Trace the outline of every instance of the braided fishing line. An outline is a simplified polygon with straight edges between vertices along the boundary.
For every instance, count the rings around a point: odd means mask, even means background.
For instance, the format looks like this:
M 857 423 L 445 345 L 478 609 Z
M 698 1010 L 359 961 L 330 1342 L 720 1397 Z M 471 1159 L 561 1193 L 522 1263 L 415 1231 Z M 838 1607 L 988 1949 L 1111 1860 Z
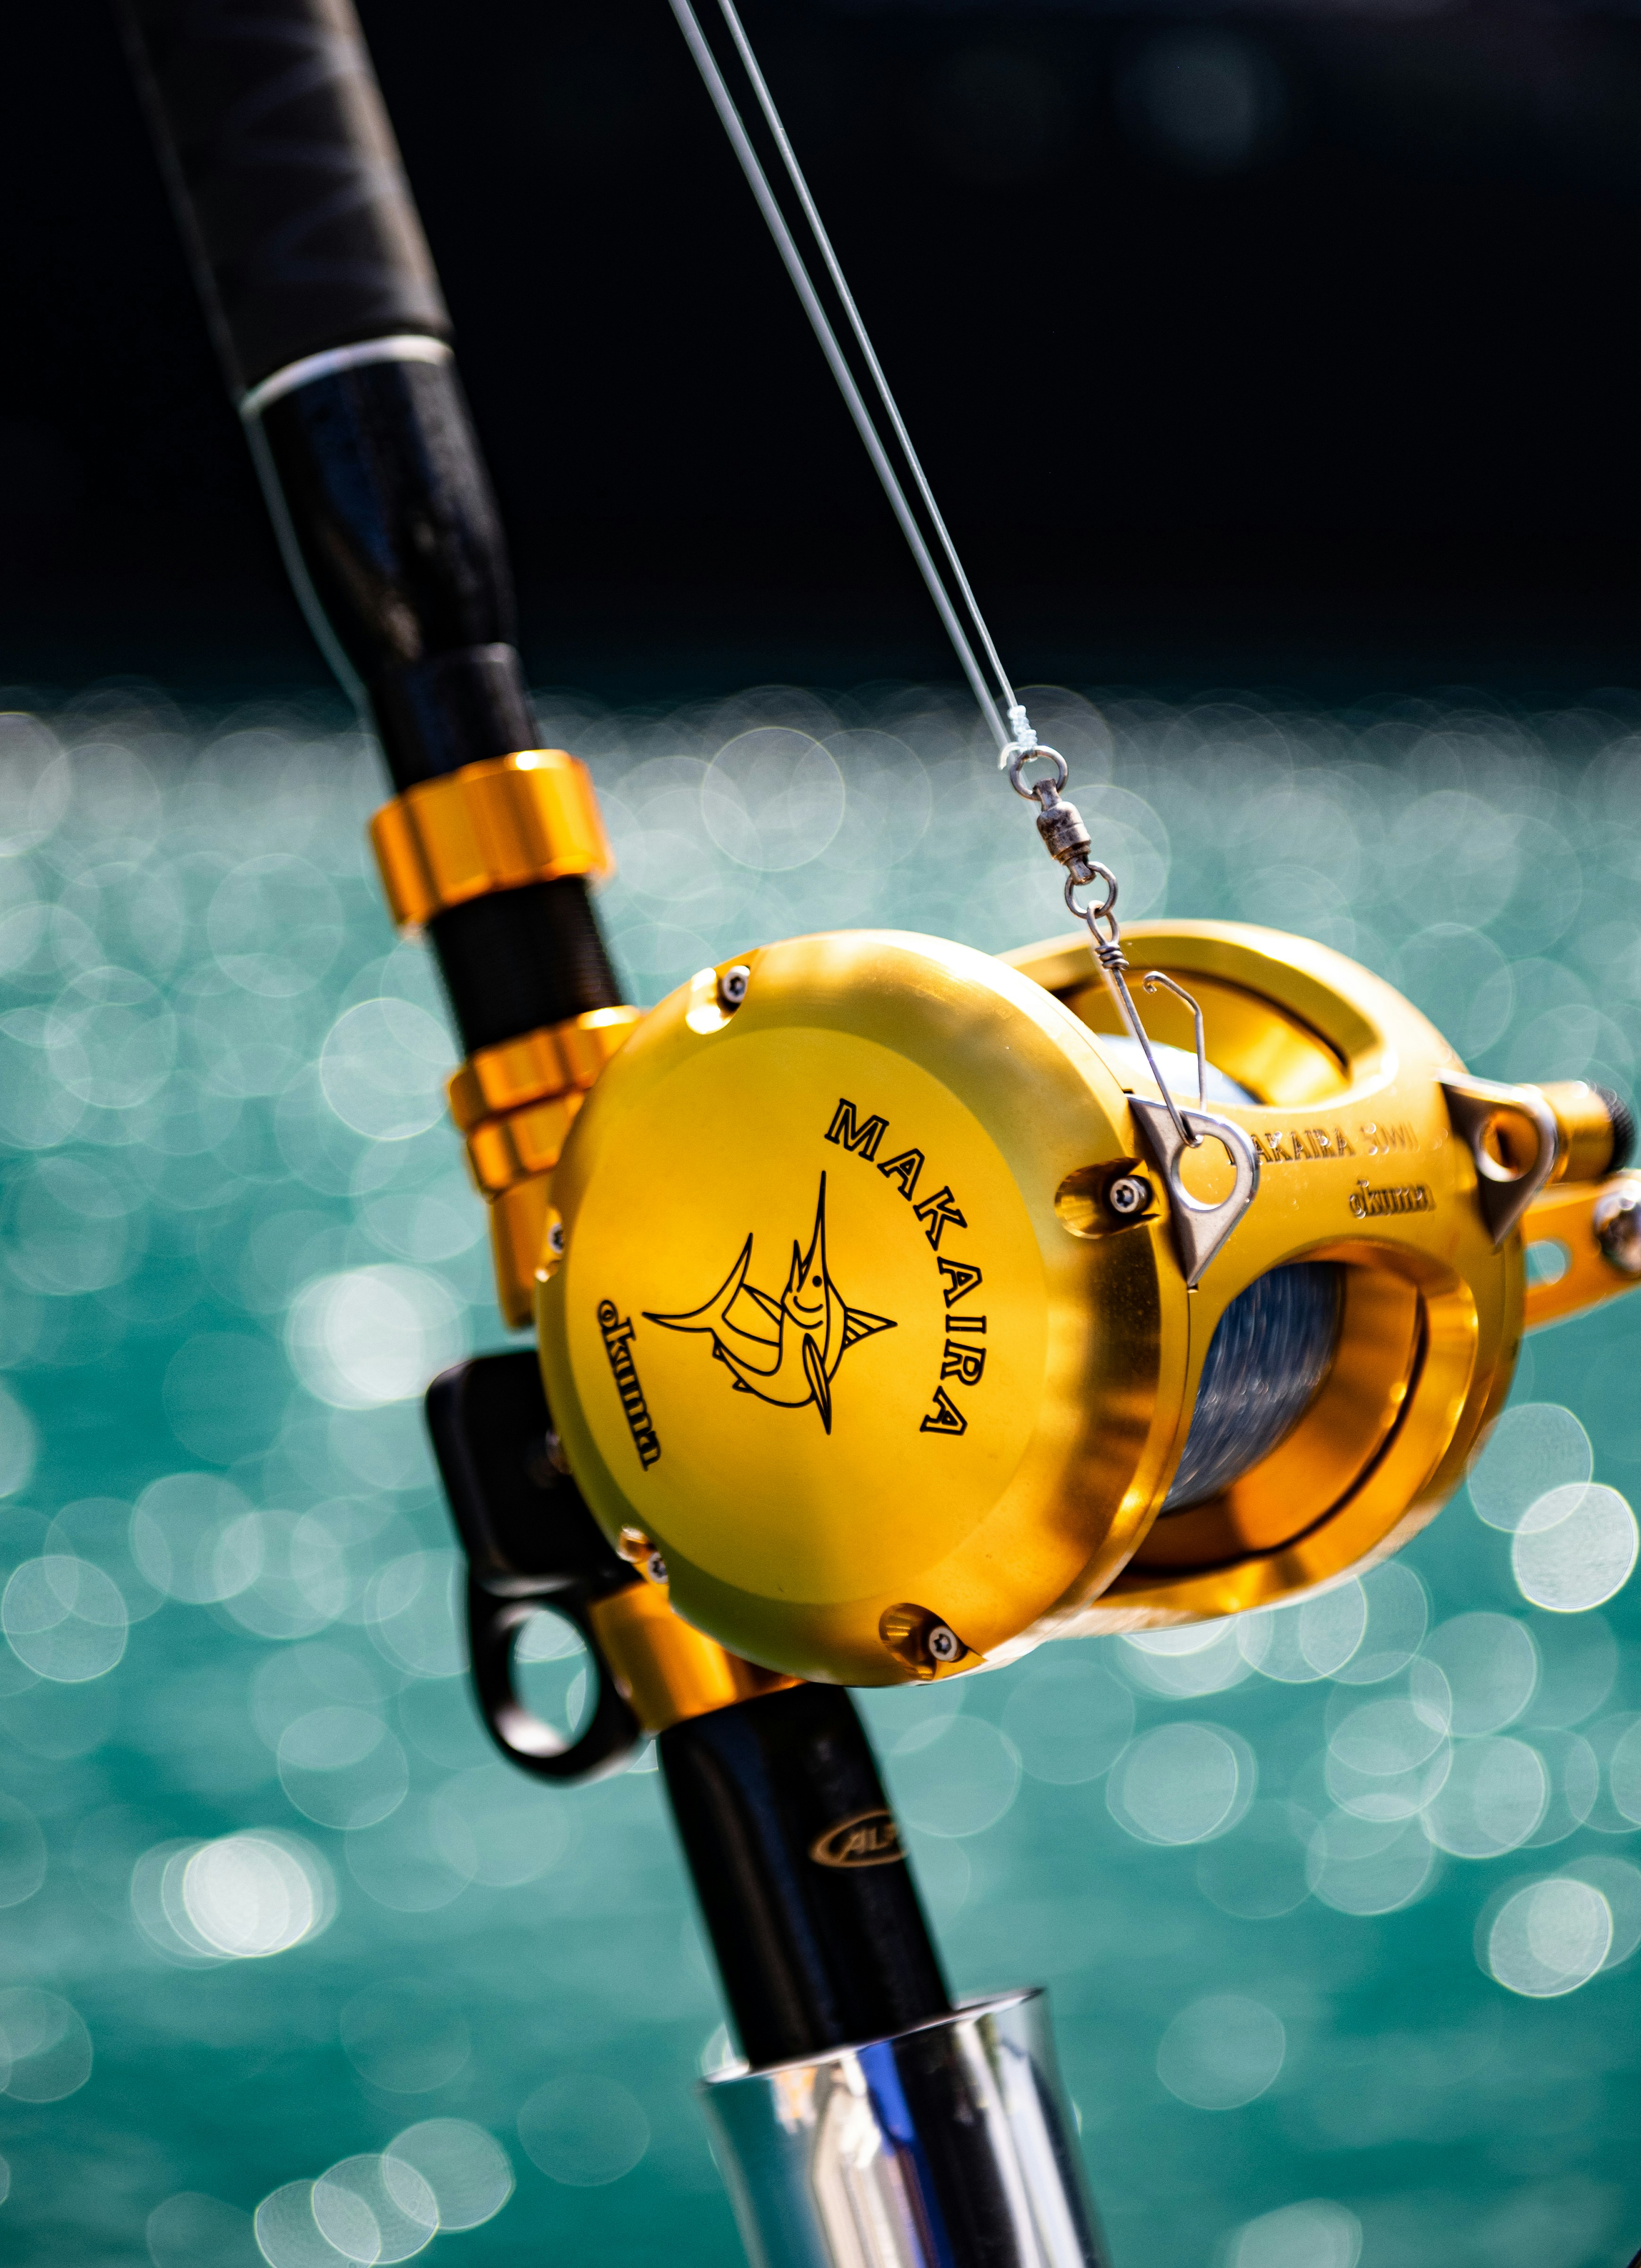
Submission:
M 933 534 L 1003 700 L 1000 711 L 960 615 L 827 313 L 690 0 L 669 1 L 713 104 L 986 721 L 997 741 L 1003 762 L 1014 744 L 1035 745 L 1034 734 L 998 653 L 796 156 L 794 148 L 732 0 L 718 0 L 719 9 L 769 129 L 819 255 L 835 290 Z

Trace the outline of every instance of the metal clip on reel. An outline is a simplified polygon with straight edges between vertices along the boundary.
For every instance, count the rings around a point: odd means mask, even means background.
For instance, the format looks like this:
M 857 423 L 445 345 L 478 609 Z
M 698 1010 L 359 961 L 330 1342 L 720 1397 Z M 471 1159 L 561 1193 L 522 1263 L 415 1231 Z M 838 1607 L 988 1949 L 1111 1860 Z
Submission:
M 528 1349 L 477 1358 L 441 1374 L 428 1389 L 425 1407 L 434 1448 L 467 1560 L 467 1614 L 473 1677 L 488 1729 L 508 1759 L 536 1776 L 562 1782 L 587 1781 L 621 1769 L 644 1736 L 637 1716 L 615 1683 L 602 1651 L 591 1609 L 642 1580 L 604 1540 L 572 1481 L 552 1460 L 553 1435 L 535 1353 Z M 526 1706 L 514 1683 L 514 1653 L 519 1631 L 534 1615 L 546 1609 L 572 1625 L 588 1650 L 597 1683 L 594 1704 L 578 1735 L 568 1741 Z
M 1207 1109 L 1207 1061 L 1204 1018 L 1196 997 L 1166 971 L 1150 969 L 1141 981 L 1147 995 L 1167 992 L 1192 1018 L 1196 1086 L 1196 1108 L 1182 1108 L 1173 1094 L 1128 984 L 1129 967 L 1116 910 L 1120 886 L 1110 868 L 1091 858 L 1092 840 L 1078 809 L 1060 796 L 1069 777 L 1065 759 L 1053 747 L 1037 743 L 1013 747 L 1005 769 L 1014 792 L 1037 806 L 1036 829 L 1049 854 L 1066 872 L 1063 895 L 1068 910 L 1087 928 L 1094 960 L 1126 1037 L 1133 1043 L 1160 1096 L 1160 1102 L 1134 1096 L 1130 1103 L 1144 1144 L 1167 1187 L 1177 1247 L 1188 1288 L 1195 1289 L 1210 1263 L 1242 1218 L 1258 1189 L 1259 1159 L 1245 1130 Z M 1206 1139 L 1222 1148 L 1232 1163 L 1232 1187 L 1203 1200 L 1188 1188 L 1181 1169 L 1187 1152 L 1199 1149 Z M 1052 775 L 1027 784 L 1023 767 L 1034 760 L 1052 763 Z M 1080 903 L 1078 892 L 1096 885 L 1104 886 L 1100 899 Z

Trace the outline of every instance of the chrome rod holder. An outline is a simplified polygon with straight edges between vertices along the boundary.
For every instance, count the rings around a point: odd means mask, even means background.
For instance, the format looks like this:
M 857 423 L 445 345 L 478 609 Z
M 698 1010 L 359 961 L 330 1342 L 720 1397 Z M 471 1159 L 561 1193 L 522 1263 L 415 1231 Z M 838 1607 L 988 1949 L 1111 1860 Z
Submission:
M 763 2069 L 731 2068 L 708 2078 L 699 2089 L 752 2268 L 1109 2268 L 1083 2176 L 1075 2125 L 1058 2073 L 1044 1994 L 1033 1989 L 984 2000 L 886 2038 Z

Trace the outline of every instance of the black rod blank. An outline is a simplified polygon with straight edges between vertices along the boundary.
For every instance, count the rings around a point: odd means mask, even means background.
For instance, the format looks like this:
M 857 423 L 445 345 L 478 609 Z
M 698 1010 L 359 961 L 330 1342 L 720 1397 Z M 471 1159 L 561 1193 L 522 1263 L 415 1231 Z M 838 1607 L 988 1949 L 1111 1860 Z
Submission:
M 806 1683 L 688 1719 L 664 1733 L 657 1744 L 669 1795 L 740 2044 L 748 2059 L 759 2067 L 884 2036 L 950 2011 L 946 1985 L 885 1796 L 869 1740 L 849 1693 L 834 1687 Z
M 511 581 L 498 518 L 448 348 L 449 320 L 350 0 L 121 0 L 133 58 L 230 386 L 241 406 L 298 591 L 332 661 L 366 701 L 397 787 L 532 746 L 535 733 L 513 635 Z M 938 1960 L 904 1859 L 835 1866 L 814 1854 L 840 1826 L 894 1838 L 871 1747 L 847 1694 L 808 1685 L 679 1724 L 659 1743 L 671 1799 L 742 2044 L 758 2063 L 888 2034 L 949 2007 Z M 583 881 L 572 879 L 502 892 L 440 915 L 429 924 L 457 1023 L 469 1052 L 621 998 Z

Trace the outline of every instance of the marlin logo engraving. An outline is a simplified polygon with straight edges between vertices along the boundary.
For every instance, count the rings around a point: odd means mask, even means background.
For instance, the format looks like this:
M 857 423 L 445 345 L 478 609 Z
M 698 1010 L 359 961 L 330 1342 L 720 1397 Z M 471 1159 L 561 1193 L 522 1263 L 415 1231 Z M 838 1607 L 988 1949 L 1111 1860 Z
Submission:
M 833 1427 L 832 1381 L 844 1353 L 862 1338 L 896 1327 L 893 1321 L 848 1306 L 827 1268 L 825 1233 L 826 1175 L 822 1172 L 812 1238 L 806 1252 L 795 1241 L 785 1291 L 777 1300 L 747 1281 L 754 1241 L 749 1233 L 730 1273 L 712 1297 L 695 1310 L 668 1315 L 645 1311 L 645 1319 L 671 1329 L 710 1335 L 714 1358 L 730 1369 L 733 1390 L 750 1393 L 776 1407 L 799 1409 L 815 1403 L 828 1435 Z

